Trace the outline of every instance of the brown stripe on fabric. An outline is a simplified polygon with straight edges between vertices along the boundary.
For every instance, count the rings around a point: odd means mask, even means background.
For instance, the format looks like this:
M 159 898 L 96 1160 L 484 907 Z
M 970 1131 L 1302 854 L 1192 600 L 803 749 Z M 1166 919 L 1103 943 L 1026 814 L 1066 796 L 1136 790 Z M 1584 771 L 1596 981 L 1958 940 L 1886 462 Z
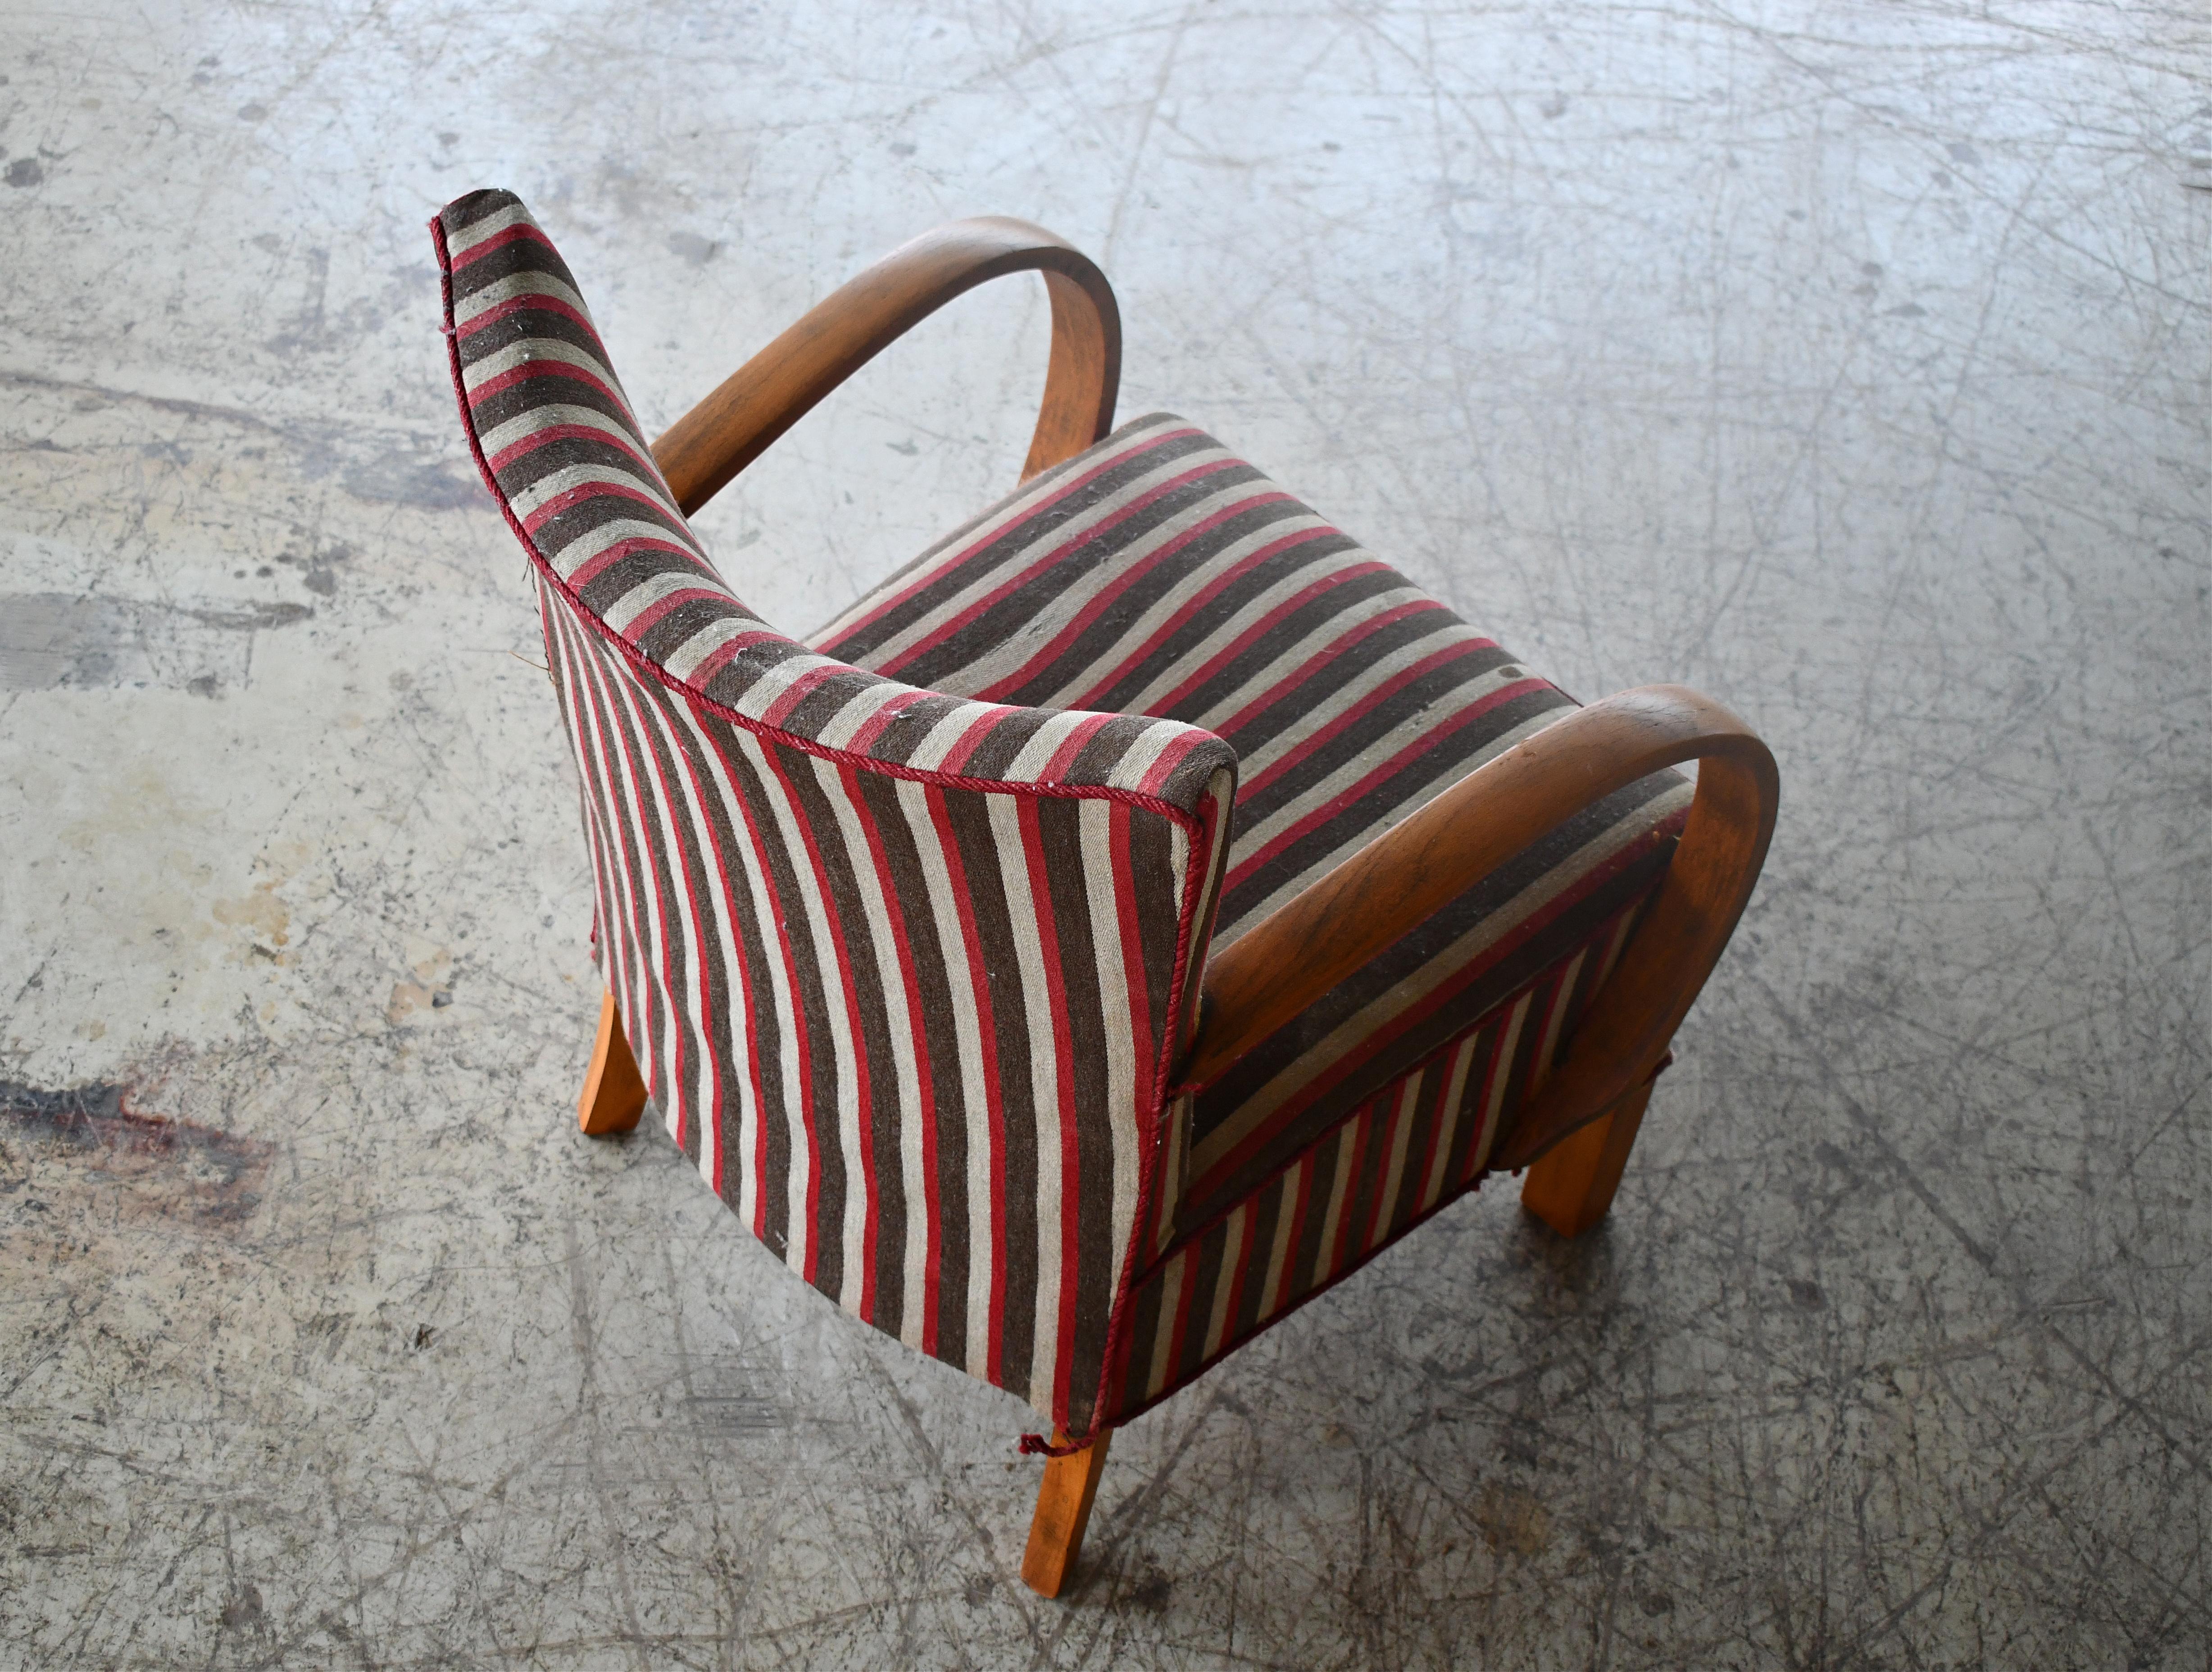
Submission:
M 1310 1177 L 1306 1188 L 1309 1194 L 1301 1219 L 1285 1286 L 1287 1294 L 1293 1301 L 1312 1286 L 1325 1268 L 1323 1242 L 1338 1176 L 1345 1162 L 1340 1134 L 1313 1147 Z
M 992 1293 L 1000 1333 L 1000 1385 L 1027 1397 L 1033 1352 L 1038 1261 L 1038 1175 L 1035 1144 L 1039 1122 L 1031 1074 L 1033 1050 L 1048 1048 L 1049 1017 L 1034 1016 L 1023 979 L 1005 872 L 985 793 L 954 791 L 945 793 L 945 808 L 967 877 L 978 943 L 989 983 L 996 1052 L 996 1094 L 990 1105 L 1000 1142 L 1004 1221 L 998 1258 L 1003 1262 L 1004 1289 Z
M 849 1310 L 859 1311 L 864 1274 L 846 1267 L 845 1223 L 854 1205 L 848 1193 L 860 1192 L 858 1206 L 865 1218 L 870 1180 L 865 1169 L 857 1176 L 845 1152 L 843 1122 L 854 1118 L 864 1144 L 871 1135 L 873 1099 L 883 1094 L 884 1076 L 896 1076 L 890 1060 L 891 1041 L 861 891 L 855 871 L 856 856 L 848 850 L 830 796 L 817 774 L 836 769 L 796 750 L 773 745 L 773 755 L 796 808 L 802 847 L 811 839 L 813 889 L 827 921 L 830 941 L 827 952 L 839 967 L 823 970 L 822 983 L 813 994 L 821 1013 L 808 1016 L 824 1055 L 840 1019 L 852 1037 L 855 1078 L 832 1103 L 817 1105 L 816 1144 L 820 1191 L 816 1215 L 815 1283 Z
M 757 1176 L 755 1155 L 744 1138 L 744 1114 L 764 1129 L 771 1109 L 781 1111 L 781 1013 L 775 1001 L 761 923 L 769 915 L 747 869 L 741 811 L 730 805 L 719 769 L 720 753 L 710 739 L 702 746 L 698 740 L 714 723 L 685 704 L 683 715 L 693 728 L 687 749 L 712 840 L 717 881 L 737 959 L 732 968 L 714 942 L 714 982 L 707 1022 L 714 1048 L 720 1053 L 724 1085 L 720 1149 L 723 1160 L 720 1197 L 734 1208 L 750 1180 L 757 1195 L 768 1183 Z
M 1009 577 L 1065 538 L 1063 532 L 1143 477 L 1194 455 L 1218 448 L 1210 437 L 1196 435 L 1144 438 L 1091 481 L 1000 536 L 871 623 L 824 642 L 841 658 L 867 666 L 877 648 L 908 634 L 954 605 L 957 598 L 1006 571 Z M 976 634 L 993 643 L 1004 642 L 994 612 L 1009 607 L 1016 622 L 1036 615 L 1061 590 L 1081 578 L 1080 567 L 1061 575 L 1062 563 L 1045 574 L 1042 590 L 1031 581 L 961 629 L 957 641 L 966 643 Z M 1094 535 L 1079 550 L 1096 562 L 1176 514 L 1156 502 L 1101 537 Z M 901 678 L 934 687 L 933 651 L 901 668 Z M 921 563 L 968 536 L 964 528 L 923 555 Z M 1022 496 L 1046 500 L 1058 489 L 1046 483 L 1041 492 L 1026 489 Z M 1000 511 L 996 507 L 969 527 L 987 522 Z M 1177 489 L 1187 502 L 1193 489 Z
M 678 1144 L 689 1158 L 703 1166 L 710 1150 L 706 1125 L 717 1119 L 715 1037 L 709 1032 L 708 1009 L 723 1010 L 715 997 L 727 989 L 719 935 L 714 927 L 714 891 L 719 886 L 710 838 L 695 806 L 686 739 L 667 694 L 627 676 L 623 682 L 641 715 L 652 763 L 651 793 L 667 821 L 660 840 L 674 891 L 668 902 L 674 944 L 666 966 L 672 1004 L 684 1044 L 682 1071 L 686 1104 Z M 726 1025 L 718 1043 L 726 1050 Z
M 1154 1347 L 1166 1290 L 1163 1273 L 1155 1273 L 1138 1285 L 1128 1304 L 1130 1309 L 1125 1348 L 1109 1393 L 1106 1410 L 1097 1414 L 1099 1418 L 1127 1407 L 1134 1398 L 1141 1398 L 1151 1383 L 1156 1361 Z
M 896 1141 L 922 1146 L 929 1200 L 913 1207 L 927 1214 L 934 1260 L 923 1279 L 934 1292 L 937 1334 L 924 1345 L 936 1356 L 958 1365 L 964 1362 L 968 1291 L 967 1133 L 964 1119 L 965 1091 L 957 1034 L 951 1021 L 956 1004 L 969 1002 L 967 994 L 954 994 L 934 913 L 927 907 L 932 889 L 897 781 L 877 774 L 854 774 L 855 787 L 883 845 L 893 909 L 900 916 L 909 952 L 905 974 L 919 1017 L 929 1074 L 929 1097 L 909 1113 L 913 1130 L 899 1134 Z M 905 1308 L 926 1308 L 933 1296 L 904 1297 Z M 878 1142 L 878 1166 L 887 1152 Z
M 516 299 L 523 303 L 490 319 L 471 320 L 457 337 L 457 348 L 465 368 L 471 368 L 503 350 L 524 342 L 559 342 L 605 365 L 605 349 L 594 331 L 560 306 L 549 305 L 536 299 Z M 608 380 L 613 381 L 611 368 L 608 368 Z
M 775 745 L 724 724 L 722 762 L 751 818 L 750 838 L 771 891 L 775 944 L 769 951 L 786 960 L 789 1012 L 799 1050 L 799 1083 L 783 1088 L 779 1107 L 763 1109 L 767 1150 L 763 1240 L 780 1256 L 788 1256 L 793 1228 L 805 1224 L 809 1257 L 818 1257 L 817 1227 L 809 1219 L 806 1199 L 795 1196 L 794 1164 L 804 1150 L 810 1179 L 818 1179 L 823 1124 L 835 1122 L 839 1095 L 836 1066 L 828 1035 L 822 997 L 823 974 L 805 901 L 812 889 L 811 869 L 789 847 L 755 752 L 763 755 Z
M 526 234 L 515 237 L 491 250 L 465 252 L 452 275 L 453 301 L 457 307 L 504 280 L 518 278 L 551 278 L 574 294 L 581 295 L 570 270 L 548 241 Z
M 1164 909 L 1135 913 L 1149 1010 L 1143 1021 L 1158 1038 L 1166 1038 L 1179 930 L 1177 919 Z M 1140 897 L 1158 898 L 1172 892 L 1176 880 L 1175 851 L 1177 832 L 1168 819 L 1146 811 L 1133 809 L 1129 823 L 1128 859 L 1133 883 L 1141 891 Z M 1139 1086 L 1137 1091 L 1148 1107 L 1152 1087 Z M 1201 862 L 1195 853 L 1186 855 L 1186 864 Z
M 958 590 L 947 590 L 945 605 L 948 622 L 959 619 L 957 632 L 915 653 L 886 648 L 884 668 L 912 683 L 952 690 L 974 689 L 960 678 L 979 643 L 1001 646 L 1024 641 L 1041 643 L 1085 607 L 1097 572 L 1157 543 L 1169 524 L 1203 506 L 1224 489 L 1263 479 L 1249 465 L 1227 460 L 1195 479 L 1144 490 L 1135 505 L 1109 512 L 1103 526 L 1096 529 L 1050 564 L 1018 581 L 1012 577 L 1019 562 L 1009 565 L 1011 592 L 980 607 L 959 596 L 978 579 L 975 572 L 963 565 Z M 1031 544 L 1048 549 L 1051 536 Z M 915 624 L 936 632 L 926 617 Z M 1024 701 L 1018 693 L 1003 700 Z M 1036 550 L 1021 555 L 1034 561 Z M 961 621 L 963 609 L 975 612 Z
M 1494 684 L 1492 674 L 1482 666 L 1490 658 L 1478 641 L 1468 641 L 1465 647 L 1439 645 L 1439 652 L 1456 652 L 1396 688 L 1329 737 L 1327 741 L 1243 798 L 1239 814 L 1249 827 L 1272 818 L 1350 765 L 1372 769 L 1414 744 L 1420 752 L 1395 766 L 1389 777 L 1354 801 L 1332 806 L 1331 825 L 1370 828 L 1398 805 L 1418 795 L 1446 772 L 1454 781 L 1498 739 L 1550 710 L 1572 708 L 1571 701 L 1548 684 L 1493 704 L 1468 722 L 1447 730 L 1479 689 Z M 1367 699 L 1364 694 L 1349 702 L 1310 708 L 1301 719 L 1316 729 Z
M 568 362 L 548 358 L 528 362 L 532 375 L 516 378 L 495 388 L 475 390 L 467 395 L 470 416 L 480 436 L 489 434 L 549 404 L 584 407 L 600 414 L 635 435 L 634 422 L 607 378 L 605 388 L 585 369 Z M 509 484 L 506 470 L 495 472 L 503 489 L 511 494 L 522 490 Z
M 1063 1215 L 1072 1197 L 1075 1217 L 1074 1271 L 1061 1270 L 1062 1286 L 1074 1290 L 1074 1352 L 1066 1379 L 1073 1432 L 1085 1432 L 1101 1369 L 1119 1249 L 1112 1218 L 1114 1110 L 1109 1102 L 1107 1043 L 1100 973 L 1101 955 L 1118 956 L 1118 925 L 1091 923 L 1080 802 L 1064 799 L 1040 799 L 1030 803 L 1043 861 L 1042 886 L 1048 891 L 1063 998 L 1061 1014 L 1053 1019 L 1054 1035 L 1064 1035 L 1072 1083 L 1062 1092 L 1072 1101 L 1075 1153 L 1073 1179 L 1063 1164 L 1060 1184 Z M 1062 1111 L 1054 1110 L 1038 1140 L 1066 1148 Z M 1038 1040 L 1041 1049 L 1055 1049 L 1060 1042 Z M 1054 1225 L 1040 1234 L 1064 1234 Z
M 1261 544 L 1272 527 L 1311 515 L 1296 502 L 1275 497 L 1249 503 L 1253 488 L 1272 490 L 1263 477 L 1225 471 L 1174 490 L 1054 568 L 1053 575 L 1082 567 L 1085 586 L 1061 587 L 1048 596 L 1022 600 L 1034 605 L 1020 620 L 999 623 L 1003 640 L 1042 641 L 1055 637 L 1115 586 L 1122 588 L 1048 663 L 1032 670 L 1020 685 L 993 691 L 999 701 L 1050 702 L 1063 688 L 1112 665 L 1127 632 L 1174 590 L 1215 565 L 1216 556 L 1243 540 Z M 1187 648 L 1286 572 L 1318 562 L 1331 554 L 1326 530 L 1256 566 L 1207 602 L 1204 612 L 1187 614 L 1148 661 L 1152 671 L 1173 665 Z M 1117 711 L 1127 706 L 1127 679 L 1105 696 L 1085 697 L 1088 704 Z M 1196 532 L 1170 528 L 1168 523 L 1192 514 L 1221 520 Z M 1177 539 L 1184 543 L 1174 550 L 1162 550 Z M 1339 536 L 1338 550 L 1352 544 Z
M 542 440 L 500 466 L 496 475 L 502 488 L 516 497 L 526 496 L 532 488 L 564 471 L 584 471 L 597 478 L 612 479 L 647 492 L 658 492 L 659 485 L 653 474 L 613 440 L 598 435 L 586 436 L 570 435 Z
M 1307 645 L 1309 660 L 1375 611 L 1370 600 L 1407 590 L 1405 577 L 1387 568 L 1347 580 L 1294 609 L 1194 688 L 1169 703 L 1154 703 L 1158 714 L 1201 726 L 1218 707 L 1231 710 L 1218 720 L 1241 754 L 1255 754 L 1287 732 L 1308 730 L 1311 715 L 1330 707 L 1338 692 L 1396 650 L 1461 626 L 1457 617 L 1438 603 L 1381 627 L 1359 641 L 1355 654 L 1338 654 L 1290 684 L 1285 673 L 1276 677 L 1273 699 L 1260 708 L 1251 707 L 1268 689 L 1254 682 L 1291 651 Z M 1145 665 L 1146 684 L 1165 678 L 1171 666 Z M 1338 534 L 1345 554 L 1364 559 L 1368 554 Z M 1201 664 L 1202 641 L 1188 649 L 1194 673 Z M 1326 553 L 1301 545 L 1301 558 Z M 1138 688 L 1124 680 L 1114 692 Z M 1497 653 L 1491 666 L 1504 662 L 1504 653 Z M 1477 649 L 1473 657 L 1490 657 Z
M 879 1307 L 888 1282 L 890 1331 L 897 1333 L 907 1213 L 899 1155 L 900 1061 L 911 1040 L 894 1034 L 887 988 L 902 980 L 896 968 L 884 970 L 871 922 L 870 882 L 889 892 L 889 879 L 878 877 L 872 855 L 865 846 L 854 847 L 838 815 L 837 801 L 848 805 L 860 794 L 853 770 L 816 759 L 806 779 L 803 800 L 830 879 L 830 889 L 866 1079 L 866 1100 L 857 1115 L 864 1177 L 847 1179 L 847 1189 L 861 1190 L 863 1217 L 874 1219 L 877 1260 L 872 1276 Z M 847 1304 L 860 1311 L 862 1276 L 855 1272 L 846 1279 Z M 886 1248 L 898 1250 L 885 1269 Z
M 962 775 L 980 778 L 998 778 L 1005 776 L 1016 757 L 1039 730 L 1056 717 L 1050 712 L 1035 709 L 1010 709 L 989 722 L 989 730 L 964 760 L 952 763 L 951 769 Z
M 705 629 L 724 621 L 756 625 L 758 619 L 738 602 L 718 592 L 715 595 L 690 597 L 660 611 L 642 631 L 633 629 L 629 636 L 649 660 L 659 665 Z
M 952 988 L 951 964 L 941 954 L 931 975 L 945 990 L 945 1009 L 930 1012 L 929 1043 L 933 1065 L 949 1054 L 954 1073 L 939 1083 L 930 1116 L 937 1122 L 936 1215 L 939 1254 L 928 1280 L 937 1286 L 938 1331 L 936 1357 L 988 1378 L 989 1368 L 969 1359 L 969 1319 L 976 1309 L 973 1292 L 980 1280 L 986 1304 L 991 1289 L 991 1267 L 975 1273 L 975 1249 L 971 1242 L 971 1221 L 975 1207 L 968 1198 L 972 1147 L 992 1138 L 969 1128 L 968 1106 L 991 1106 L 996 1093 L 988 1079 L 994 1061 L 983 1061 L 983 1086 L 968 1086 L 952 1007 L 976 1004 L 972 987 Z M 932 816 L 928 840 L 936 843 L 938 827 L 952 825 L 945 790 L 930 787 L 924 794 Z M 944 855 L 956 883 L 965 883 L 960 866 L 960 842 L 951 841 Z M 930 941 L 941 945 L 934 914 L 928 914 Z M 963 955 L 973 972 L 973 960 L 963 945 Z M 915 900 L 927 900 L 930 893 L 915 893 Z
M 727 822 L 722 826 L 727 861 L 728 911 L 739 945 L 742 987 L 732 990 L 723 1009 L 739 1006 L 750 1043 L 743 1063 L 749 1092 L 757 1086 L 752 1113 L 759 1134 L 759 1149 L 743 1144 L 741 1132 L 732 1134 L 732 1154 L 753 1177 L 757 1224 L 779 1255 L 787 1248 L 787 1196 L 791 1143 L 789 1122 L 797 1119 L 797 1088 L 785 1084 L 784 1037 L 796 1013 L 776 997 L 787 945 L 779 927 L 785 918 L 774 867 L 762 859 L 750 812 L 758 801 L 747 802 L 742 769 L 750 771 L 732 729 L 717 717 L 693 709 L 693 720 L 708 744 L 707 774 L 721 798 L 725 776 L 728 780 Z M 755 885 L 753 866 L 761 867 L 761 882 Z M 732 1187 L 726 1172 L 726 1200 Z
M 1196 1280 L 1188 1290 L 1188 1304 L 1178 1321 L 1178 1337 L 1173 1370 L 1182 1378 L 1195 1373 L 1206 1360 L 1205 1343 L 1217 1286 L 1225 1281 L 1224 1269 L 1229 1225 L 1226 1220 L 1216 1225 L 1196 1246 Z
M 776 639 L 750 644 L 718 666 L 700 688 L 708 700 L 744 713 L 755 689 L 764 684 L 774 684 L 780 678 L 778 672 L 783 663 L 811 656 L 814 654 L 793 641 Z
M 1241 1286 L 1230 1322 L 1229 1338 L 1242 1339 L 1258 1325 L 1267 1297 L 1268 1266 L 1279 1222 L 1286 1210 L 1286 1189 L 1282 1181 L 1258 1193 L 1254 1202 L 1249 1240 L 1250 1259 L 1237 1278 Z
M 1407 1126 L 1402 1163 L 1395 1189 L 1382 1207 L 1378 1219 L 1378 1241 L 1398 1232 L 1419 1211 L 1433 1143 L 1445 1122 L 1447 1100 L 1459 1048 L 1455 1046 L 1435 1055 L 1418 1073 L 1419 1088 Z

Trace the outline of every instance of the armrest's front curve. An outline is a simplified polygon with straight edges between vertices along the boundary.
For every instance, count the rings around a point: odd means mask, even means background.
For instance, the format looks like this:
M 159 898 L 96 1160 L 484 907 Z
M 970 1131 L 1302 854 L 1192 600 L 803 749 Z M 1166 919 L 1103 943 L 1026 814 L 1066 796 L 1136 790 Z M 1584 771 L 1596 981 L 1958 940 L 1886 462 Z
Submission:
M 1092 444 L 1110 429 L 1118 389 L 1121 344 L 1119 311 L 1105 277 L 1088 258 L 1044 228 L 1010 217 L 979 217 L 944 225 L 901 246 L 823 300 L 694 407 L 653 444 L 653 453 L 684 513 L 694 513 L 823 398 L 893 341 L 954 298 L 992 278 L 1023 271 L 1039 271 L 1046 279 L 1053 308 L 1053 341 L 1042 405 L 1022 477 L 1025 479 Z
M 1619 694 L 1571 714 L 1468 775 L 1212 956 L 1204 978 L 1200 1024 L 1181 1073 L 1185 1083 L 1204 1085 L 1490 871 L 1583 808 L 1646 775 L 1693 758 L 1700 762 L 1696 794 L 1680 842 L 1650 915 L 1583 1020 L 1570 1051 L 1532 1100 L 1495 1165 L 1520 1167 L 1609 1105 L 1656 1063 L 1727 942 L 1759 872 L 1775 821 L 1779 778 L 1770 751 L 1741 721 L 1718 703 L 1682 686 L 1650 686 Z

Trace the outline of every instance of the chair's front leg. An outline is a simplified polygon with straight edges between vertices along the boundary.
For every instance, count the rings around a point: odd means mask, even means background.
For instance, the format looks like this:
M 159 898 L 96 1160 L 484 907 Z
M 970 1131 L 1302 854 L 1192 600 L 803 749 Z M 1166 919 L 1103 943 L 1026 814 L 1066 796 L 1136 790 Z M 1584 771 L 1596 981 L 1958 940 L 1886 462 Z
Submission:
M 1595 1225 L 1608 1212 L 1640 1126 L 1656 1074 L 1620 1098 L 1607 1114 L 1578 1128 L 1528 1165 L 1522 1179 L 1522 1205 L 1562 1237 L 1575 1237 Z
M 1023 1580 L 1041 1595 L 1050 1599 L 1059 1595 L 1079 1556 L 1111 1436 L 1102 1432 L 1085 1450 L 1047 1460 L 1022 1569 Z M 1055 1432 L 1056 1443 L 1065 1438 Z
M 611 992 L 603 996 L 593 1055 L 584 1081 L 579 1104 L 580 1127 L 587 1136 L 609 1135 L 632 1129 L 636 1126 L 648 1095 L 623 1032 L 619 1012 Z

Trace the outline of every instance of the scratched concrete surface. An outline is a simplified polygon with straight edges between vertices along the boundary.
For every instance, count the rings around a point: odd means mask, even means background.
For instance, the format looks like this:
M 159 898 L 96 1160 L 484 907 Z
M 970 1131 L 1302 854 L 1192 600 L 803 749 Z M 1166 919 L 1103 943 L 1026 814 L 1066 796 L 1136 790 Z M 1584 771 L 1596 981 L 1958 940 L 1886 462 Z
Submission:
M 2212 960 L 2207 384 L 2212 112 L 2201 6 L 1284 3 L 654 5 L 17 4 L 0 33 L 0 1664 L 10 1666 L 2203 1668 L 2212 1656 Z M 1781 757 L 1786 806 L 1764 886 L 1667 1079 L 1611 1222 L 1572 1246 L 1525 1221 L 1500 1180 L 1118 1438 L 1073 1596 L 1042 1604 L 1016 1578 L 1036 1466 L 1011 1453 L 1023 1409 L 843 1320 L 745 1238 L 658 1134 L 591 1144 L 570 1113 L 595 1006 L 575 804 L 517 556 L 467 468 L 444 380 L 424 218 L 481 184 L 519 188 L 563 243 L 654 426 L 863 260 L 943 217 L 995 210 L 1044 220 L 1103 257 L 1129 320 L 1126 414 L 1169 405 L 1217 429 L 1575 691 L 1687 680 L 1749 716 Z M 704 520 L 727 570 L 773 616 L 802 630 L 1011 480 L 1042 365 L 1042 289 L 1025 280 L 968 298 L 802 425 Z

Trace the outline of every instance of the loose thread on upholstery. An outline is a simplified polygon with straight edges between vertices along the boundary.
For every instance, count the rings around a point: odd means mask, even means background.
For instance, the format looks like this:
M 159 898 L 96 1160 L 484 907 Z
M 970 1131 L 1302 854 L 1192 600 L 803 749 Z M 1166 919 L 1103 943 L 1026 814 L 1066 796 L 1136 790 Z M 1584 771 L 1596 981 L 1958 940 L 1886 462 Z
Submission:
M 1066 1456 L 1087 1450 L 1095 1444 L 1097 1436 L 1056 1444 L 1038 1433 L 1024 1433 L 1019 1437 L 1018 1450 L 1020 1454 L 1027 1456 L 1040 1456 L 1050 1458 Z

